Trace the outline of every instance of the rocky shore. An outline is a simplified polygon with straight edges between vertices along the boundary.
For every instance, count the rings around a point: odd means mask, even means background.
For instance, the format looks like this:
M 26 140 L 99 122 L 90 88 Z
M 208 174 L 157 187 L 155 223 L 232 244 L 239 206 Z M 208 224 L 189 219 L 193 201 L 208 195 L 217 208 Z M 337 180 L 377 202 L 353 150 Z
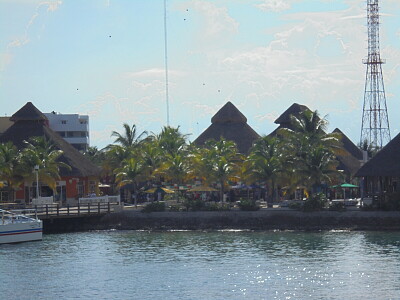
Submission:
M 54 233 L 80 231 L 117 229 L 118 230 L 214 230 L 229 229 L 252 230 L 302 230 L 306 231 L 325 230 L 400 230 L 400 212 L 366 211 L 357 210 L 340 212 L 332 211 L 304 212 L 291 210 L 269 209 L 263 209 L 258 211 L 186 212 L 162 212 L 144 213 L 133 210 L 126 210 L 101 216 L 95 216 L 76 218 L 45 220 L 44 227 L 45 233 Z

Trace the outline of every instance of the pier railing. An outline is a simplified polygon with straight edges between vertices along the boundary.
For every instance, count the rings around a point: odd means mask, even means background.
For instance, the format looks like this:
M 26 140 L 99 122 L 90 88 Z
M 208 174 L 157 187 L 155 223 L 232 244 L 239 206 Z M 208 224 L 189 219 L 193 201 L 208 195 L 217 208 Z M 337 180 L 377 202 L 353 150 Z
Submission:
M 34 210 L 35 209 L 39 218 L 69 217 L 85 216 L 96 215 L 100 215 L 108 213 L 114 212 L 117 205 L 119 208 L 119 204 L 114 203 L 107 202 L 109 203 L 99 203 L 101 202 L 94 204 L 89 203 L 85 204 L 81 204 L 79 203 L 75 206 L 71 206 L 69 205 L 61 207 L 59 204 L 54 204 L 38 205 L 34 206 Z

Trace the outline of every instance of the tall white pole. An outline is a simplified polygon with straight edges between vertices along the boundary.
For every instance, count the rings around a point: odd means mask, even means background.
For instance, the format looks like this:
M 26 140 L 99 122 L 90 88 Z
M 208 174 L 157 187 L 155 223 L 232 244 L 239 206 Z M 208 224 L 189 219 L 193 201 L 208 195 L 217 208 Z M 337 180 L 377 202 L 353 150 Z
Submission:
M 169 100 L 168 81 L 169 81 L 168 74 L 168 61 L 167 42 L 167 5 L 166 0 L 164 0 L 164 32 L 165 60 L 165 78 L 166 82 L 165 86 L 166 90 L 166 97 L 167 117 L 167 126 L 169 126 Z
M 38 175 L 39 167 L 37 164 L 34 169 L 35 169 L 36 177 L 36 197 L 38 200 L 39 196 L 39 187 L 38 182 L 39 184 Z

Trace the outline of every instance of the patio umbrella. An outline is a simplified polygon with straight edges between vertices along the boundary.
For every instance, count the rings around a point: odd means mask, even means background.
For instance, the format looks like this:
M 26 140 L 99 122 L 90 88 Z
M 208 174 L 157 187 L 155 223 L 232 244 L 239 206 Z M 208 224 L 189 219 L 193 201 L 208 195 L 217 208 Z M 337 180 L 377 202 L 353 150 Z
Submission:
M 160 188 L 152 188 L 145 191 L 145 193 L 156 193 L 160 192 L 166 194 L 164 193 L 170 194 L 174 193 L 174 191 L 163 187 L 158 187 Z
M 346 198 L 345 195 L 346 197 L 345 192 L 345 188 L 358 188 L 358 186 L 356 185 L 351 184 L 347 183 L 344 183 L 340 185 L 335 185 L 330 187 L 333 188 L 342 188 L 343 190 L 343 196 L 344 200 Z
M 345 184 L 341 184 L 340 187 L 343 188 L 358 188 L 358 186 L 356 185 L 351 184 L 347 183 L 343 183 Z
M 190 192 L 213 192 L 218 191 L 217 189 L 207 186 L 198 186 L 194 187 L 188 190 Z

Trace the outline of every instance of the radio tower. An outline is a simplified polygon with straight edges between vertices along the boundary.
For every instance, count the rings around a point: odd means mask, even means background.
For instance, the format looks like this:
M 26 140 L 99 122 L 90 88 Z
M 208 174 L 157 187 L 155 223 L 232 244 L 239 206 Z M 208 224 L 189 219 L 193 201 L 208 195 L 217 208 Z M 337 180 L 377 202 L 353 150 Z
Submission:
M 379 33 L 379 7 L 378 0 L 367 0 L 368 46 L 368 58 L 363 60 L 363 63 L 367 65 L 364 98 L 361 135 L 360 145 L 362 145 L 365 141 L 375 149 L 379 151 L 386 143 L 390 141 L 390 132 L 385 93 L 382 71 L 382 65 L 386 62 L 380 58 Z

